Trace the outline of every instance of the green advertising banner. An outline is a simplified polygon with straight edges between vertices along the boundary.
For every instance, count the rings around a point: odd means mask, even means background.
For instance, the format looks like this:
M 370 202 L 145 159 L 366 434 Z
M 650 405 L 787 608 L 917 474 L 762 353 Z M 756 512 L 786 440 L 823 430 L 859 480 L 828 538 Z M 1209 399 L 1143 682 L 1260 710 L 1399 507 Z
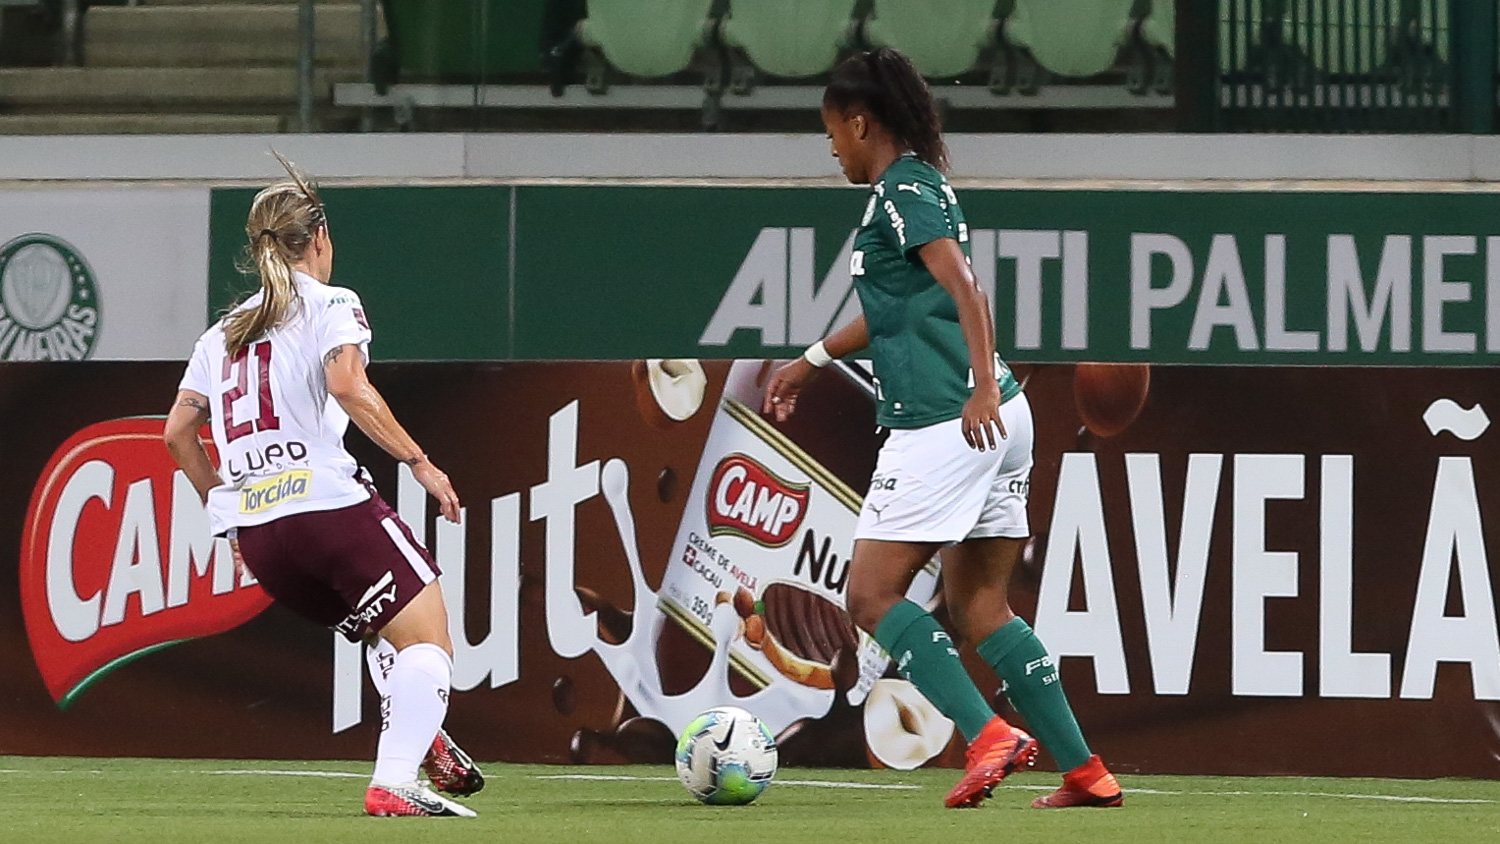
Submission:
M 359 292 L 377 339 L 372 346 L 373 358 L 389 360 L 449 360 L 505 358 L 510 352 L 510 231 L 512 191 L 509 187 L 384 187 L 376 188 L 324 188 L 320 192 L 327 207 L 335 249 L 334 283 Z M 256 189 L 217 189 L 212 194 L 209 281 L 209 322 L 218 319 L 225 309 L 255 288 L 256 281 L 235 269 L 247 240 L 244 226 Z
M 992 298 L 999 349 L 1015 362 L 1130 361 L 1194 364 L 1488 366 L 1500 350 L 1500 197 L 1477 193 L 1091 191 L 970 189 L 958 192 L 971 224 L 970 245 L 976 274 Z M 853 233 L 867 202 L 862 189 L 818 187 L 503 186 L 443 188 L 345 188 L 326 191 L 339 251 L 335 282 L 360 290 L 377 325 L 377 356 L 388 359 L 580 358 L 784 356 L 793 353 L 859 313 L 848 269 Z M 212 309 L 225 305 L 250 191 L 215 192 Z

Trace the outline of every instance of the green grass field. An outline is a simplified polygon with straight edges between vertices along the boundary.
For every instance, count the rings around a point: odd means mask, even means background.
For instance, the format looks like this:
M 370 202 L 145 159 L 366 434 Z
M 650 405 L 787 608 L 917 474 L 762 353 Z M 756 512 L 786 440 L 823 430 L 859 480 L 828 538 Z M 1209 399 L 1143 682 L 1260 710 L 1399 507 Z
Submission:
M 913 772 L 786 769 L 757 803 L 747 807 L 706 808 L 691 801 L 668 767 L 561 767 L 518 765 L 487 765 L 488 787 L 466 802 L 481 814 L 474 820 L 372 819 L 360 814 L 368 766 L 354 763 L 0 757 L 0 842 L 191 842 L 203 844 L 234 842 L 539 842 L 812 842 L 997 842 L 1142 841 L 1279 842 L 1393 841 L 1500 842 L 1500 781 L 1121 776 L 1128 798 L 1123 810 L 1029 810 L 1030 799 L 1056 784 L 1056 774 L 1030 773 L 1014 776 L 980 810 L 946 811 L 940 802 L 956 773 L 937 769 Z

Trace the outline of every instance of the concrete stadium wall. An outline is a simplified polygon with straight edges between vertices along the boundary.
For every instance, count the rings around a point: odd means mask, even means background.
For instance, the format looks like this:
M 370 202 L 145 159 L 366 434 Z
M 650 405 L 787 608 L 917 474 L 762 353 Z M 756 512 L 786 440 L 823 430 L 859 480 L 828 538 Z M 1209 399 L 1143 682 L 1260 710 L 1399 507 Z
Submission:
M 822 135 L 596 134 L 369 134 L 353 135 L 90 136 L 0 138 L 0 181 L 106 180 L 265 180 L 280 171 L 268 152 L 272 146 L 322 178 L 402 182 L 412 180 L 515 180 L 560 178 L 629 179 L 838 179 L 838 170 Z M 956 176 L 966 180 L 1053 179 L 1124 180 L 1341 180 L 1476 183 L 1500 182 L 1500 138 L 1472 136 L 1250 136 L 1228 135 L 976 135 L 950 134 Z

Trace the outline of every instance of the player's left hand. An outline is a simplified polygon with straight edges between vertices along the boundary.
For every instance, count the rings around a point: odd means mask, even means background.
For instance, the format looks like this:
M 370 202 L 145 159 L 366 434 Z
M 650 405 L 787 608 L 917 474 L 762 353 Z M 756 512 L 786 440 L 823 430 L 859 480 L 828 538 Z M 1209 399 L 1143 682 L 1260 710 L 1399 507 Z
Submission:
M 964 438 L 970 447 L 982 451 L 995 449 L 1000 441 L 1008 436 L 1000 416 L 1001 393 L 997 382 L 989 381 L 976 387 L 964 406 L 962 417 Z M 995 434 L 998 430 L 998 440 Z
M 413 475 L 426 491 L 438 501 L 442 516 L 451 523 L 457 524 L 461 522 L 460 502 L 447 474 L 438 468 L 424 456 L 413 468 Z

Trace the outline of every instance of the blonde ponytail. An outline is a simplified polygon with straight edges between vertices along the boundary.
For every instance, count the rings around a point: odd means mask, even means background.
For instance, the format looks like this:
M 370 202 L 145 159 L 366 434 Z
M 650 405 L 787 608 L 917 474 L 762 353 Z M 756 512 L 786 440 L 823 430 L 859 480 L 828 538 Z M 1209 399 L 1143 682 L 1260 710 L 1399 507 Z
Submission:
M 318 229 L 326 225 L 326 214 L 316 188 L 289 162 L 273 152 L 293 179 L 264 189 L 255 197 L 247 220 L 246 231 L 249 240 L 238 266 L 242 273 L 259 275 L 263 300 L 254 308 L 233 310 L 224 320 L 226 349 L 231 357 L 248 345 L 260 339 L 293 316 L 300 305 L 300 297 L 293 279 L 293 265 L 302 261 Z

